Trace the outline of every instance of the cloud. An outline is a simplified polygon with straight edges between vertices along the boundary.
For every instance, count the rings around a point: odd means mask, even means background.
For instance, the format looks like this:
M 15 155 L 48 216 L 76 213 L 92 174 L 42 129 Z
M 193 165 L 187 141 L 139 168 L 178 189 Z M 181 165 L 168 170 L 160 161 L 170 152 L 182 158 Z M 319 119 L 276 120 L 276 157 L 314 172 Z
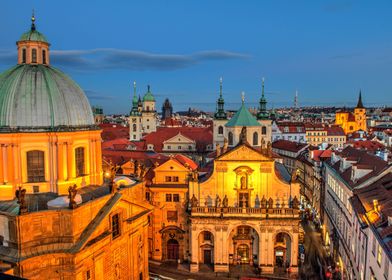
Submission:
M 89 50 L 78 50 L 56 51 L 51 51 L 51 59 L 53 64 L 71 68 L 78 70 L 83 70 L 92 71 L 102 69 L 124 69 L 134 71 L 156 70 L 163 71 L 169 71 L 187 68 L 202 62 L 221 60 L 238 59 L 244 59 L 250 56 L 244 54 L 226 51 L 218 50 L 198 52 L 190 55 L 174 54 L 158 54 L 146 52 L 130 50 L 112 49 L 93 49 Z
M 162 71 L 170 71 L 187 68 L 203 62 L 228 60 L 237 59 L 246 59 L 250 55 L 222 50 L 213 50 L 197 52 L 192 54 L 159 54 L 140 51 L 103 48 L 98 49 L 82 50 L 51 50 L 51 63 L 54 65 L 67 68 L 78 71 L 90 71 L 120 69 L 135 71 L 155 70 Z M 6 65 L 15 63 L 17 55 L 15 51 L 0 50 L 0 64 Z
M 104 93 L 97 92 L 93 90 L 87 90 L 85 89 L 84 91 L 87 96 L 89 100 L 110 100 L 114 99 L 114 97 L 110 95 L 102 94 Z

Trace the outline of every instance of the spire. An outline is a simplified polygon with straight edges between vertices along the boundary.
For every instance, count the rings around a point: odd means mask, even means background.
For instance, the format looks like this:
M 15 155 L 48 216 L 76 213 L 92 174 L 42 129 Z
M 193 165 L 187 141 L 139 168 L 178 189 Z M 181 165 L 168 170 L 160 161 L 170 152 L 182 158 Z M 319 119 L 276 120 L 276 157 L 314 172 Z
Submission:
M 134 99 L 136 97 L 137 99 L 136 94 L 136 81 L 134 81 L 133 83 L 134 93 L 133 97 L 134 95 Z
M 138 101 L 139 101 L 137 96 L 136 89 L 136 81 L 134 81 L 133 84 L 133 89 L 134 89 L 133 93 L 132 102 L 132 106 L 131 115 L 133 116 L 138 115 Z M 139 98 L 140 100 L 140 97 Z
M 221 76 L 219 82 L 220 82 L 219 97 L 217 101 L 216 108 L 215 119 L 220 119 L 222 120 L 227 119 L 227 115 L 224 109 L 223 89 L 223 80 Z
M 364 108 L 362 101 L 362 98 L 361 91 L 360 89 L 358 101 L 356 108 Z
M 242 104 L 244 104 L 245 100 L 245 93 L 243 90 L 241 93 Z
M 35 17 L 34 8 L 32 11 L 31 23 L 32 21 L 31 26 L 31 30 L 34 31 L 36 30 L 35 23 Z
M 269 116 L 267 111 L 266 108 L 267 103 L 264 92 L 264 82 L 265 80 L 263 76 L 262 81 L 262 94 L 259 103 L 259 109 L 257 115 L 257 119 L 260 120 L 264 119 L 268 119 Z

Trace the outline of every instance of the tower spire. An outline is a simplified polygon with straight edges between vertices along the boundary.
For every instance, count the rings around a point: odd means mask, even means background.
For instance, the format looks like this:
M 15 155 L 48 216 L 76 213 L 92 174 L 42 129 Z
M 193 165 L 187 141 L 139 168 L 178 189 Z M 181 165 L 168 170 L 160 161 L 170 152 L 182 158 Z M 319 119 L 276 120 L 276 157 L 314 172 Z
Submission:
M 222 77 L 220 77 L 220 98 L 222 98 L 222 85 L 223 81 Z
M 364 108 L 362 100 L 361 90 L 359 91 L 359 95 L 358 102 L 356 108 Z
M 136 94 L 136 81 L 134 81 L 133 84 L 134 91 L 133 98 L 135 98 L 136 97 L 137 99 Z
M 264 92 L 264 82 L 265 80 L 263 76 L 262 81 L 262 95 L 259 102 L 259 107 L 257 115 L 257 119 L 259 120 L 268 119 L 269 116 L 266 107 L 267 103 Z
M 262 77 L 262 98 L 264 98 L 264 77 Z
M 245 100 L 245 93 L 243 90 L 241 93 L 242 104 L 244 104 Z
M 214 114 L 215 119 L 220 119 L 222 120 L 227 119 L 227 115 L 224 109 L 223 89 L 223 80 L 221 76 L 219 82 L 220 82 L 219 97 L 217 101 L 215 116 Z
M 35 23 L 35 14 L 34 9 L 32 10 L 31 23 L 32 21 L 31 26 L 31 30 L 34 31 L 36 30 Z

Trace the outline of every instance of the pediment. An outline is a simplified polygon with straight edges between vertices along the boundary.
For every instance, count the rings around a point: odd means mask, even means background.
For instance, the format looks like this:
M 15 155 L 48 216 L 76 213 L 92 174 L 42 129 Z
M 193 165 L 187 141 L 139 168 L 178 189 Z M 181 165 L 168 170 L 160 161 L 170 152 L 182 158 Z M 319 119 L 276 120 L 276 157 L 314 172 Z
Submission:
M 154 169 L 155 172 L 164 171 L 188 171 L 188 169 L 177 161 L 177 160 L 171 158 Z
M 187 137 L 180 133 L 178 133 L 178 134 L 164 141 L 163 143 L 167 144 L 170 143 L 178 143 L 193 144 L 194 142 L 195 141 Z
M 273 159 L 266 156 L 250 147 L 246 145 L 240 145 L 242 146 L 238 146 L 217 158 L 216 161 L 273 161 Z

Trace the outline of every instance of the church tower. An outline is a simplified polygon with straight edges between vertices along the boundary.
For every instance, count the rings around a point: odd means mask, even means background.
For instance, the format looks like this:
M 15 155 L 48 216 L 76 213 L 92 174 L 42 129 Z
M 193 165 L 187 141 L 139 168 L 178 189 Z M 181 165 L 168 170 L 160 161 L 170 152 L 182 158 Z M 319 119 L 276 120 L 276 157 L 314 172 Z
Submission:
M 140 141 L 142 137 L 141 116 L 141 112 L 138 107 L 139 102 L 138 98 L 136 94 L 136 81 L 135 83 L 134 81 L 133 86 L 134 91 L 132 101 L 132 108 L 130 114 L 129 120 L 130 134 L 129 132 L 130 137 L 130 141 Z
M 367 130 L 366 117 L 366 110 L 364 106 L 363 107 L 362 98 L 361 91 L 360 91 L 357 105 L 354 109 L 354 113 L 355 121 L 357 125 L 357 130 L 362 130 L 366 131 Z
M 263 139 L 265 144 L 269 143 L 267 142 L 272 142 L 272 121 L 268 112 L 267 111 L 266 107 L 267 103 L 264 92 L 264 78 L 262 78 L 262 95 L 259 102 L 259 109 L 257 115 L 257 119 L 261 126 L 261 139 Z
M 220 90 L 219 97 L 217 101 L 217 106 L 216 111 L 214 115 L 213 126 L 213 141 L 214 149 L 215 149 L 217 144 L 219 144 L 221 148 L 222 147 L 223 147 L 225 135 L 225 125 L 227 122 L 227 115 L 224 109 L 224 102 L 222 88 L 222 83 L 223 81 L 221 76 L 220 81 Z
M 154 132 L 156 131 L 157 123 L 157 114 L 155 106 L 156 103 L 155 98 L 152 93 L 149 85 L 148 84 L 147 89 L 147 93 L 144 95 L 141 116 L 142 114 L 142 132 L 145 133 L 149 133 Z

